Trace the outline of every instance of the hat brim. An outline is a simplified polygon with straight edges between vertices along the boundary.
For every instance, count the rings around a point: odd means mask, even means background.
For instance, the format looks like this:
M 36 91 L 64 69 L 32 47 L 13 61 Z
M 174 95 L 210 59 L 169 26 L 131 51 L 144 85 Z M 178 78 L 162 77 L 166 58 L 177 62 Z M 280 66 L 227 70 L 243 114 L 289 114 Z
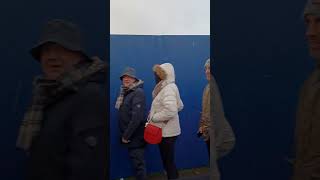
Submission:
M 128 74 L 124 74 L 120 76 L 120 78 L 121 82 L 124 76 L 128 76 L 137 80 L 137 81 L 140 80 L 136 77 Z
M 75 47 L 75 46 L 62 41 L 57 39 L 48 39 L 44 41 L 41 41 L 38 43 L 32 48 L 31 48 L 30 52 L 33 58 L 39 61 L 40 61 L 40 58 L 42 46 L 48 43 L 54 43 L 59 45 L 69 50 L 78 52 L 82 54 L 90 59 L 87 55 L 83 50 L 83 49 L 79 47 Z

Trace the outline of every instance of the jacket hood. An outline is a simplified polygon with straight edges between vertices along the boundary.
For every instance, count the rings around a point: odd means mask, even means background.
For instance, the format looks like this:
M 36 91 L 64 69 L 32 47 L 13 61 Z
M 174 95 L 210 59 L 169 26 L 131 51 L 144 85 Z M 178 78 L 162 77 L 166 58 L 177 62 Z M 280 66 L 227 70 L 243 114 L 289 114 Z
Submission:
M 161 80 L 164 80 L 170 82 L 175 82 L 175 73 L 173 65 L 170 63 L 165 63 L 160 65 L 156 65 L 153 67 L 153 71 L 159 76 Z

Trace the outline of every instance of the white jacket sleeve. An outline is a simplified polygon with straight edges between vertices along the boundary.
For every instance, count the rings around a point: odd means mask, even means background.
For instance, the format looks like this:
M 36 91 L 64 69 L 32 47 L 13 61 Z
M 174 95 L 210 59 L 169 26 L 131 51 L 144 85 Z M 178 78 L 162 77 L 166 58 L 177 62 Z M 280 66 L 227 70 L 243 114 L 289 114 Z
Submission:
M 178 110 L 179 112 L 183 110 L 184 106 L 184 105 L 180 97 L 180 94 L 178 93 L 179 100 L 178 101 Z
M 164 91 L 163 96 L 161 99 L 161 110 L 155 113 L 152 117 L 152 121 L 155 122 L 162 122 L 167 121 L 174 117 L 178 114 L 178 104 L 176 94 L 172 88 L 167 88 L 165 92 Z

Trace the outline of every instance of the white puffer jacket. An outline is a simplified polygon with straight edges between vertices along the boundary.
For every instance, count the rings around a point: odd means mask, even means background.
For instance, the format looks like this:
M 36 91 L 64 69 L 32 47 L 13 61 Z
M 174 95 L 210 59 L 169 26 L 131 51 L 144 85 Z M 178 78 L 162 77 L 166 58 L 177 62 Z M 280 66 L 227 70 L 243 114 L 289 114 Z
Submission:
M 182 110 L 184 106 L 182 101 L 180 95 L 178 88 L 175 83 L 175 74 L 173 66 L 169 62 L 164 64 L 160 65 L 161 69 L 166 73 L 166 78 L 165 80 L 167 85 L 162 89 L 154 99 L 152 103 L 150 112 L 150 116 L 152 123 L 159 127 L 162 127 L 162 133 L 163 137 L 171 137 L 180 135 L 181 131 L 178 112 Z

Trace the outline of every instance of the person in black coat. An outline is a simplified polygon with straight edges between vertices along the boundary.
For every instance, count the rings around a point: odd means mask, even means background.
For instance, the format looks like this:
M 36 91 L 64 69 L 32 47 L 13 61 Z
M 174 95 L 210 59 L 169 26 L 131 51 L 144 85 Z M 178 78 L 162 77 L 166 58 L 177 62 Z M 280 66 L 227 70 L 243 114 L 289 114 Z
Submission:
M 144 158 L 144 149 L 146 144 L 144 140 L 144 127 L 146 122 L 145 115 L 146 102 L 145 101 L 145 96 L 143 88 L 143 81 L 138 79 L 135 74 L 135 69 L 128 67 L 124 71 L 120 77 L 122 84 L 117 102 L 115 107 L 119 110 L 119 120 L 120 136 L 120 140 L 123 145 L 128 148 L 129 155 L 136 173 L 136 180 L 144 180 L 147 178 L 146 174 L 146 170 Z
M 36 78 L 34 82 L 32 102 L 25 115 L 20 128 L 17 141 L 17 147 L 26 151 L 28 156 L 26 180 L 103 180 L 107 178 L 107 155 L 108 151 L 107 144 L 107 92 L 106 83 L 107 77 L 106 64 L 97 58 L 90 58 L 85 54 L 81 44 L 81 37 L 77 26 L 69 22 L 61 20 L 52 20 L 47 23 L 44 29 L 41 40 L 31 51 L 32 56 L 40 63 L 43 71 L 43 75 Z

